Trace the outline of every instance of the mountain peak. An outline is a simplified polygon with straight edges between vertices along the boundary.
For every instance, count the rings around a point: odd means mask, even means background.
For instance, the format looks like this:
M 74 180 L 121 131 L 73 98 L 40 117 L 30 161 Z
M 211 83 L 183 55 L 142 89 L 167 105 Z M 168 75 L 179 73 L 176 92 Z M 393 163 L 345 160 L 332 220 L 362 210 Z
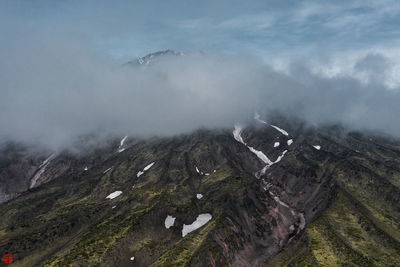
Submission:
M 184 54 L 185 53 L 175 51 L 170 49 L 166 49 L 166 50 L 157 51 L 152 53 L 150 53 L 142 57 L 137 58 L 135 61 L 130 61 L 126 64 L 135 65 L 137 64 L 142 65 L 147 65 L 156 60 L 162 57 L 167 56 L 183 56 Z

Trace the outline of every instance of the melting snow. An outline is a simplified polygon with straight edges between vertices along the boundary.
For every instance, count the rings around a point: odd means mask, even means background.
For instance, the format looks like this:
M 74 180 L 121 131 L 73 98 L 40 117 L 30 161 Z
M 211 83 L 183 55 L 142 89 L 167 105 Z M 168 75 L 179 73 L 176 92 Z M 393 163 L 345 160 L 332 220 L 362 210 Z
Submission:
M 121 148 L 124 144 L 124 143 L 126 140 L 128 136 L 125 136 L 120 142 L 120 146 Z
M 156 162 L 153 162 L 151 163 L 145 167 L 144 167 L 143 171 L 139 171 L 137 174 L 137 177 L 140 177 L 142 175 L 152 167 L 155 163 Z
M 123 147 L 124 143 L 126 140 L 128 136 L 125 136 L 120 142 L 120 147 L 119 145 L 118 151 L 119 153 L 123 152 L 126 148 Z
M 102 173 L 105 174 L 111 170 L 113 168 L 111 167 L 107 169 Z
M 287 136 L 289 135 L 288 132 L 274 125 L 269 125 L 274 128 L 283 134 Z M 260 123 L 267 124 L 269 124 L 265 121 L 260 119 L 260 115 L 256 112 L 254 116 L 254 119 L 260 122 Z
M 287 132 L 284 130 L 274 125 L 269 125 L 274 128 L 283 134 L 287 136 L 289 135 L 288 132 Z
M 52 154 L 46 159 L 45 159 L 39 167 L 39 168 L 43 167 L 49 163 L 55 156 L 54 152 L 53 154 Z
M 261 123 L 266 124 L 268 123 L 260 119 L 260 115 L 256 112 L 254 115 L 254 119 L 260 122 Z
M 300 223 L 299 228 L 300 230 L 304 229 L 305 225 L 306 225 L 306 221 L 303 213 L 299 213 L 300 219 Z
M 204 196 L 202 194 L 198 194 L 196 195 L 197 199 L 200 199 Z
M 150 169 L 155 163 L 156 162 L 153 162 L 151 163 L 144 168 L 143 171 L 146 171 Z
M 288 140 L 287 141 L 287 145 L 289 146 L 294 142 L 292 141 L 294 140 L 290 139 Z
M 266 164 L 271 164 L 269 165 L 273 164 L 271 160 L 261 151 L 259 151 L 255 149 L 252 147 L 248 146 L 248 147 L 250 150 L 252 152 Z
M 182 237 L 183 237 L 199 228 L 203 226 L 207 223 L 212 219 L 212 215 L 208 213 L 204 214 L 200 214 L 192 224 L 188 225 L 183 225 L 182 233 Z
M 32 179 L 31 178 L 31 183 L 29 188 L 33 188 L 34 187 L 41 176 L 45 171 L 47 167 L 51 161 L 55 156 L 55 154 L 51 154 L 47 159 L 45 159 L 39 167 L 39 169 Z
M 233 135 L 235 139 L 236 140 L 241 143 L 245 145 L 246 145 L 246 144 L 242 138 L 241 135 L 242 127 L 239 125 L 235 125 L 234 128 Z
M 287 204 L 280 200 L 279 197 L 275 196 L 273 197 L 276 202 L 283 206 L 287 208 L 290 208 Z
M 165 220 L 165 225 L 166 229 L 168 229 L 172 226 L 173 226 L 175 221 L 176 217 L 175 217 L 168 215 Z
M 268 164 L 262 169 L 257 173 L 256 172 L 256 177 L 258 178 L 266 173 L 267 169 L 272 166 L 272 165 L 277 163 L 281 161 L 284 156 L 287 152 L 287 150 L 284 150 L 286 151 L 282 151 L 284 152 L 279 156 L 278 157 L 275 161 L 270 163 L 271 164 Z
M 211 174 L 209 173 L 204 173 L 199 170 L 197 166 L 195 166 L 196 170 L 196 172 L 202 175 L 208 176 Z M 216 172 L 216 170 L 215 170 L 212 172 Z
M 235 126 L 233 133 L 234 138 L 239 142 L 247 146 L 249 150 L 253 153 L 266 164 L 260 171 L 255 174 L 258 179 L 261 175 L 265 174 L 266 170 L 272 165 L 280 161 L 284 156 L 287 152 L 287 150 L 286 150 L 273 162 L 261 151 L 259 151 L 251 147 L 246 144 L 241 136 L 241 133 L 242 129 L 240 126 L 236 125 Z
M 117 197 L 122 194 L 122 191 L 116 191 L 112 193 L 105 198 L 113 199 Z
M 282 151 L 284 152 L 279 156 L 278 157 L 275 161 L 275 162 L 272 163 L 274 164 L 280 162 L 287 152 L 287 150 L 284 150 L 286 151 Z
M 281 144 L 279 142 L 275 142 L 274 145 L 274 147 L 277 147 Z
M 321 148 L 321 146 L 317 145 L 313 145 L 314 148 L 318 150 L 322 149 Z
M 38 180 L 44 172 L 46 168 L 45 167 L 47 166 L 45 166 L 40 169 L 38 171 L 32 179 L 31 181 L 30 188 L 33 188 L 36 184 Z

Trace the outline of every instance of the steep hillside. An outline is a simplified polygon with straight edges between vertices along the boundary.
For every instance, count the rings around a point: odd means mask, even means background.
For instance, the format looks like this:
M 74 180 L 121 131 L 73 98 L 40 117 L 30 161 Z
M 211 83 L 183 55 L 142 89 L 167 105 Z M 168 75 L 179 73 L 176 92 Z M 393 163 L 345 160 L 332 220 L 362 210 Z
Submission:
M 400 169 L 400 143 L 396 140 L 366 136 L 356 133 L 346 133 L 339 128 L 309 129 L 305 125 L 275 121 L 272 125 L 260 120 L 254 126 L 243 129 L 236 125 L 235 130 L 201 130 L 191 134 L 168 138 L 157 138 L 133 143 L 116 153 L 99 152 L 95 161 L 87 157 L 73 158 L 77 165 L 48 182 L 24 192 L 17 198 L 1 205 L 3 213 L 0 219 L 0 253 L 13 253 L 16 266 L 263 266 L 341 266 L 345 264 L 357 266 L 398 266 L 400 262 Z

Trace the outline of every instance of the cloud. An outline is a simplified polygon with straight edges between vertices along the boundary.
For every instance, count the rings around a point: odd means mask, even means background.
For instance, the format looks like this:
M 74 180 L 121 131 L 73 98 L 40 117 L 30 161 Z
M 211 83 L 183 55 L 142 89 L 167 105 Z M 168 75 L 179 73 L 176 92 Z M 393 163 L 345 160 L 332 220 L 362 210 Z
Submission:
M 238 1 L 212 1 L 202 4 L 185 4 L 181 1 L 167 1 L 160 6 L 151 1 L 141 3 L 121 2 L 110 4 L 106 1 L 84 2 L 69 1 L 60 3 L 49 1 L 21 4 L 5 1 L 0 3 L 0 33 L 4 41 L 0 43 L 0 140 L 13 139 L 29 142 L 37 142 L 54 147 L 64 147 L 76 136 L 95 132 L 142 135 L 169 135 L 191 131 L 200 127 L 231 127 L 233 123 L 251 118 L 255 111 L 276 110 L 301 116 L 311 123 L 341 122 L 356 128 L 382 129 L 396 135 L 400 135 L 400 124 L 395 122 L 399 114 L 400 61 L 397 36 L 399 5 L 389 6 L 396 2 L 352 1 L 330 3 L 329 8 L 313 1 L 256 1 L 251 6 Z M 188 53 L 183 57 L 166 57 L 146 67 L 128 67 L 122 65 L 133 57 L 165 48 L 176 48 Z M 345 26 L 331 27 L 338 21 L 345 21 Z M 208 53 L 190 53 L 201 49 Z M 362 24 L 365 19 L 369 20 L 369 24 Z
M 54 147 L 62 147 L 79 135 L 100 132 L 145 136 L 158 135 L 171 135 L 194 130 L 200 127 L 214 128 L 219 127 L 231 127 L 235 122 L 250 119 L 255 111 L 276 110 L 289 114 L 296 114 L 313 123 L 330 122 L 341 122 L 352 126 L 379 129 L 395 134 L 400 134 L 400 126 L 396 121 L 400 109 L 398 105 L 400 98 L 399 90 L 388 90 L 378 79 L 373 83 L 364 84 L 351 77 L 322 77 L 312 73 L 304 62 L 291 63 L 289 74 L 284 74 L 273 69 L 254 56 L 226 56 L 196 53 L 183 56 L 165 56 L 146 66 L 125 66 L 97 57 L 90 52 L 85 43 L 66 39 L 50 40 L 43 37 L 36 44 L 26 47 L 13 46 L 19 53 L 2 54 L 4 60 L 0 64 L 1 81 L 0 118 L 0 137 L 30 142 L 34 141 Z M 356 69 L 376 75 L 380 71 L 385 71 L 386 61 L 383 56 L 373 54 L 365 57 L 356 64 Z

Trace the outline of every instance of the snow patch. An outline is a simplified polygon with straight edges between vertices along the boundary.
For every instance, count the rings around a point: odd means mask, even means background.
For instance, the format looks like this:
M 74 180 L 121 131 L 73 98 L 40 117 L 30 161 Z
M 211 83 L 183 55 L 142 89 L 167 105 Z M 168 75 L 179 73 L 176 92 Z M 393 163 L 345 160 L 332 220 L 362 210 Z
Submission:
M 143 171 L 146 171 L 150 169 L 155 163 L 156 162 L 153 162 L 151 163 L 144 168 Z
M 302 230 L 305 228 L 306 222 L 305 218 L 303 213 L 299 213 L 300 218 L 300 222 L 299 229 Z
M 212 218 L 212 215 L 208 213 L 204 213 L 206 214 L 202 214 L 198 215 L 196 219 L 192 224 L 188 225 L 183 224 L 182 234 L 182 238 L 183 237 L 201 227 L 208 223 Z
M 287 136 L 289 135 L 288 132 L 287 132 L 284 130 L 274 125 L 269 125 L 274 128 L 278 131 Z
M 135 258 L 133 255 L 130 259 L 132 261 L 134 261 L 134 257 Z
M 257 150 L 252 147 L 248 146 L 249 150 L 253 153 L 266 164 L 272 164 L 272 161 L 261 151 L 259 151 Z
M 88 169 L 88 167 L 86 165 L 84 168 L 84 171 L 87 171 Z
M 287 152 L 287 150 L 284 150 L 286 151 L 282 151 L 284 152 L 279 156 L 278 157 L 275 161 L 275 162 L 272 163 L 274 164 L 280 162 Z
M 317 145 L 313 145 L 314 148 L 318 150 L 322 149 L 321 148 L 321 146 Z
M 283 134 L 287 136 L 289 135 L 288 132 L 274 125 L 269 125 L 274 128 Z M 256 112 L 254 116 L 254 119 L 260 122 L 260 123 L 267 124 L 269 124 L 265 121 L 260 119 L 260 115 Z
M 243 128 L 239 125 L 235 124 L 237 125 L 234 125 L 234 129 L 233 134 L 235 140 L 245 145 L 246 145 L 246 144 L 242 138 L 241 136 L 241 132 Z
M 106 198 L 113 199 L 121 195 L 122 193 L 122 191 L 116 191 L 112 193 L 107 196 Z
M 128 136 L 126 136 L 120 141 L 120 145 L 118 149 L 118 153 L 124 152 L 123 151 L 127 148 L 122 147 L 124 146 L 124 142 L 125 142 Z
M 105 174 L 110 171 L 113 167 L 111 167 L 107 169 L 102 173 Z
M 197 199 L 200 199 L 204 196 L 202 194 L 198 194 L 196 195 Z
M 128 136 L 125 136 L 120 142 L 120 146 L 121 148 L 124 144 L 124 143 L 126 140 Z
M 279 197 L 275 196 L 273 197 L 276 202 L 283 206 L 287 208 L 290 208 L 287 204 L 280 200 Z
M 280 143 L 279 142 L 275 142 L 274 144 L 274 148 L 277 147 L 279 147 Z
M 242 128 L 238 125 L 235 125 L 234 128 L 233 135 L 236 141 L 237 141 L 243 144 L 253 153 L 266 164 L 262 169 L 255 174 L 257 178 L 261 177 L 265 173 L 268 168 L 274 164 L 279 162 L 284 156 L 287 152 L 287 150 L 286 150 L 273 162 L 261 151 L 257 150 L 252 147 L 247 145 L 244 141 L 241 135 Z
M 38 167 L 41 168 L 48 164 L 55 156 L 54 152 L 53 154 L 52 154 L 42 162 L 42 164 Z
M 256 177 L 258 178 L 265 174 L 266 172 L 272 165 L 277 163 L 280 162 L 287 152 L 287 150 L 284 150 L 286 151 L 282 151 L 284 152 L 279 156 L 278 157 L 275 161 L 270 163 L 271 164 L 264 165 L 266 166 L 262 169 L 257 173 L 256 172 Z
M 49 156 L 49 157 L 45 159 L 39 167 L 38 170 L 34 176 L 31 180 L 31 182 L 29 188 L 33 188 L 34 187 L 41 176 L 45 171 L 47 167 L 50 163 L 52 159 L 54 159 L 56 155 L 54 153 Z
M 112 206 L 112 209 L 116 208 L 116 206 Z
M 260 123 L 267 124 L 267 122 L 264 122 L 266 121 L 260 119 L 260 115 L 256 112 L 255 111 L 254 118 L 254 119 L 260 122 Z
M 244 141 L 241 135 L 242 128 L 238 125 L 235 125 L 234 128 L 233 135 L 236 141 L 237 141 L 247 146 L 249 150 L 253 153 L 265 163 L 267 164 L 271 164 L 272 163 L 266 155 L 262 152 L 257 150 L 252 147 L 248 146 L 247 145 Z
M 175 221 L 176 217 L 175 217 L 168 215 L 165 220 L 165 225 L 166 229 L 168 229 L 172 226 L 173 226 Z
M 209 173 L 205 173 L 199 170 L 197 166 L 195 166 L 196 172 L 202 175 L 208 176 L 211 174 Z M 212 171 L 215 172 L 216 172 L 216 170 Z
M 28 188 L 33 188 L 36 184 L 39 179 L 44 172 L 46 168 L 47 165 L 38 170 L 36 174 L 34 176 L 31 181 L 30 187 Z
M 145 167 L 144 167 L 143 171 L 140 171 L 137 173 L 137 177 L 140 177 L 142 175 L 152 167 L 155 163 L 156 162 L 153 162 L 149 164 Z
M 287 141 L 287 145 L 289 146 L 294 142 L 292 141 L 294 140 L 290 139 L 288 140 Z

